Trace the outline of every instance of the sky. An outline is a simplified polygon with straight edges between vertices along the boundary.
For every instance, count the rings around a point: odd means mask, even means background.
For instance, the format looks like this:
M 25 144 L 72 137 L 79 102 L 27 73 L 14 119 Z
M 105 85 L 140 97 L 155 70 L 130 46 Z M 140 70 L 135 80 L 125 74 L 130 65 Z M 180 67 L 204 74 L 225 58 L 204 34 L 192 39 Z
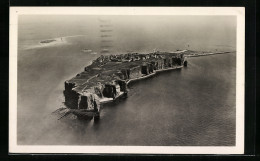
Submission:
M 188 47 L 195 50 L 206 48 L 212 48 L 231 47 L 235 49 L 236 45 L 236 16 L 177 16 L 154 16 L 150 15 L 148 16 L 138 15 L 132 16 L 126 15 L 105 16 L 99 15 L 100 16 L 69 15 L 54 15 L 50 16 L 42 15 L 27 15 L 19 17 L 19 25 L 41 26 L 34 29 L 39 33 L 45 33 L 42 35 L 49 35 L 54 37 L 58 35 L 63 36 L 77 34 L 88 34 L 90 39 L 94 42 L 100 43 L 100 40 L 111 40 L 112 46 L 119 50 L 125 49 L 126 50 L 150 50 L 154 48 L 170 50 Z M 111 36 L 106 38 L 100 36 L 108 33 Z M 101 32 L 105 29 L 110 31 L 106 32 Z

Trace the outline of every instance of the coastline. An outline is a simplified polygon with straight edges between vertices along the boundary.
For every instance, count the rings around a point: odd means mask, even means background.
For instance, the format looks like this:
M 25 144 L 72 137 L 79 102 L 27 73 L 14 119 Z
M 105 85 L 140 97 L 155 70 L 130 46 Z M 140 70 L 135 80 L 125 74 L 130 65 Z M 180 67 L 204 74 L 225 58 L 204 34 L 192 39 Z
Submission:
M 74 77 L 69 80 L 65 80 L 65 90 L 63 91 L 65 99 L 64 106 L 70 110 L 66 111 L 65 114 L 70 113 L 78 114 L 72 111 L 84 112 L 82 109 L 86 109 L 99 117 L 100 110 L 103 105 L 112 102 L 116 101 L 120 98 L 126 96 L 128 92 L 127 88 L 128 84 L 134 81 L 145 79 L 151 77 L 160 72 L 162 72 L 182 68 L 183 66 L 187 66 L 187 61 L 183 55 L 189 50 L 181 50 L 183 51 L 171 52 L 161 52 L 159 51 L 145 54 L 133 53 L 113 55 L 102 55 L 95 60 L 94 59 L 90 65 L 85 67 L 83 72 L 79 73 Z
M 58 120 L 62 119 L 63 118 L 69 114 L 71 113 L 77 116 L 88 119 L 92 119 L 94 116 L 94 120 L 98 120 L 100 116 L 100 112 L 101 108 L 98 109 L 98 111 L 94 111 L 81 109 L 74 109 L 66 108 L 67 107 L 58 109 L 52 113 L 58 113 L 56 112 L 65 113 L 62 115 L 63 114 L 59 114 L 61 115 Z M 143 76 L 138 78 L 130 79 L 126 82 L 126 85 L 128 85 L 132 82 L 140 80 L 149 78 L 159 73 L 167 71 L 176 70 L 174 69 L 179 69 L 183 68 L 183 64 L 182 66 L 179 66 L 171 68 L 164 69 L 154 70 L 154 72 Z M 100 105 L 105 105 L 109 103 L 112 103 L 123 97 L 123 96 L 127 94 L 128 93 L 123 92 L 119 92 L 121 93 L 114 98 L 111 98 L 105 97 L 99 100 Z
M 95 107 L 87 113 L 92 112 L 95 120 L 100 117 L 100 111 L 103 105 L 113 102 L 117 101 L 120 98 L 127 95 L 127 90 L 123 90 L 121 88 L 122 84 L 120 84 L 120 87 L 121 91 L 112 97 L 111 96 L 95 97 L 94 101 L 92 98 L 93 96 L 90 95 L 95 94 L 95 91 L 88 93 L 90 94 L 84 95 L 87 94 L 83 92 L 79 94 L 81 95 L 80 96 L 79 100 L 75 100 L 74 102 L 78 104 L 76 108 L 72 108 L 68 107 L 69 111 L 70 112 L 77 115 L 74 111 L 82 112 L 84 113 L 81 108 L 88 108 L 86 107 L 80 107 L 80 102 L 82 102 L 82 97 L 86 97 L 90 104 L 93 104 L 94 102 L 98 102 L 98 106 L 96 107 L 92 105 L 90 105 L 90 109 L 91 108 Z M 230 53 L 232 52 L 219 52 L 217 53 L 207 53 L 203 54 L 189 55 L 189 53 L 186 53 L 184 57 L 181 59 L 181 64 L 177 65 L 175 63 L 174 67 L 170 66 L 166 66 L 162 68 L 156 68 L 151 72 L 137 76 L 132 77 L 132 78 L 128 77 L 128 79 L 124 76 L 124 80 L 120 79 L 118 80 L 125 83 L 125 88 L 132 82 L 148 78 L 153 76 L 161 72 L 173 70 L 178 69 L 180 69 L 187 65 L 187 64 L 186 58 L 191 57 L 207 56 L 212 55 Z M 66 88 L 68 88 L 72 90 L 79 87 L 73 83 L 73 78 L 76 82 L 77 81 L 79 80 L 77 76 L 72 78 L 72 82 L 65 82 L 65 91 L 67 90 Z M 90 80 L 84 77 L 85 83 L 82 83 L 82 85 L 87 85 L 85 84 L 92 83 L 88 81 Z M 186 52 L 190 52 L 188 50 L 184 50 L 180 52 L 177 53 L 182 55 Z M 71 96 L 67 96 L 67 100 L 69 100 L 70 102 Z M 110 85 L 109 89 L 112 86 L 116 87 L 116 85 L 110 84 L 109 87 Z M 85 74 L 80 73 L 79 76 L 84 76 Z M 81 89 L 82 88 L 78 88 L 81 90 L 85 90 L 85 88 Z M 176 53 L 167 53 L 170 54 L 178 54 Z M 85 70 L 89 68 L 87 66 Z M 94 69 L 96 68 L 91 67 Z M 93 75 L 97 77 L 98 76 Z M 92 79 L 92 77 L 89 78 Z M 89 118 L 90 117 L 86 118 L 89 119 Z M 165 59 L 164 57 L 163 60 Z
M 183 66 L 179 66 L 177 67 L 169 68 L 165 69 L 155 70 L 155 72 L 150 74 L 146 75 L 143 76 L 138 78 L 130 79 L 126 82 L 126 85 L 130 84 L 132 82 L 144 79 L 149 78 L 155 75 L 160 72 L 168 71 L 172 70 L 179 69 L 183 68 Z M 121 92 L 117 97 L 114 98 L 116 99 L 110 98 L 104 98 L 100 100 L 100 103 L 104 105 L 104 104 L 108 103 L 113 102 L 122 97 L 125 93 Z
M 159 72 L 167 71 L 171 70 L 178 69 L 182 68 L 184 66 L 180 66 L 178 67 L 163 69 L 155 70 L 155 72 L 141 77 L 139 78 L 130 79 L 126 82 L 127 84 L 127 86 L 130 82 L 139 80 L 148 78 L 152 76 L 157 74 Z

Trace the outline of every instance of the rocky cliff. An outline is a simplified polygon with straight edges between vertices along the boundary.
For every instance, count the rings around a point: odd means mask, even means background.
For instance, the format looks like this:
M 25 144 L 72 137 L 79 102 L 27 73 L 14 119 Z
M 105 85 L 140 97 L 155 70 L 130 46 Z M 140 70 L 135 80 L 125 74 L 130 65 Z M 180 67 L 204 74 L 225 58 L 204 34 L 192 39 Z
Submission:
M 114 99 L 123 94 L 127 92 L 127 82 L 132 79 L 137 79 L 152 74 L 158 70 L 167 69 L 183 66 L 186 62 L 184 57 L 184 53 L 157 52 L 155 53 L 143 54 L 133 53 L 129 54 L 113 55 L 103 55 L 93 61 L 91 65 L 85 67 L 84 71 L 78 74 L 70 80 L 65 81 L 65 88 L 64 92 L 65 100 L 65 104 L 68 108 L 73 109 L 83 109 L 93 111 L 98 110 L 101 102 L 107 98 L 111 98 Z

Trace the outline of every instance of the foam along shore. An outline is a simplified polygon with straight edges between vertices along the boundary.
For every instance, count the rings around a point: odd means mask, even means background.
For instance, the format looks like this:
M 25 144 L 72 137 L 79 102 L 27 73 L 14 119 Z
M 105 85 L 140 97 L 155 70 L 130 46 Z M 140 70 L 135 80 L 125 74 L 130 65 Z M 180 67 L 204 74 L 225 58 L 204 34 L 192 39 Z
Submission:
M 121 98 L 125 93 L 124 92 L 120 92 L 115 98 L 108 98 L 106 97 L 102 98 L 99 100 L 101 104 L 103 104 L 115 101 L 117 99 Z

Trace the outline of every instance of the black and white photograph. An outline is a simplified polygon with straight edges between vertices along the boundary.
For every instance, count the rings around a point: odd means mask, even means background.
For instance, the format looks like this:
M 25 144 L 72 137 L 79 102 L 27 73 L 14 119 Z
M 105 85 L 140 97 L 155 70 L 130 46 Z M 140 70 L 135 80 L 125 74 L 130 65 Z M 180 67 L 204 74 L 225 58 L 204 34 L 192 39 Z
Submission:
M 10 64 L 9 76 L 10 80 L 9 93 L 9 153 L 88 153 L 171 154 L 244 154 L 244 69 L 245 17 L 244 8 L 238 7 L 77 7 L 10 7 L 10 51 L 9 56 Z

